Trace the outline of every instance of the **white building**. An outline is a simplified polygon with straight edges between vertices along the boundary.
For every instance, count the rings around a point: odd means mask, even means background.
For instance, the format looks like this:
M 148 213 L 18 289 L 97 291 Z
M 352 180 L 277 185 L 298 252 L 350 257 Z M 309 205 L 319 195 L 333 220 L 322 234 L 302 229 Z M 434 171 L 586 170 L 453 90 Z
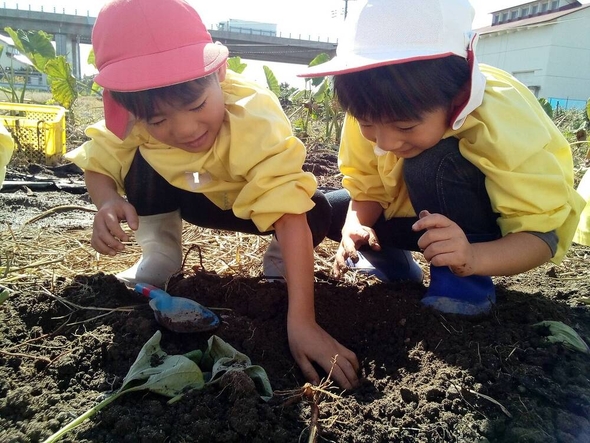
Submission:
M 0 71 L 0 85 L 7 85 L 6 75 L 15 75 L 17 78 L 17 87 L 19 77 L 24 79 L 25 74 L 32 65 L 30 61 L 17 50 L 12 39 L 8 36 L 0 34 L 0 46 L 2 46 L 2 52 L 0 56 L 0 65 L 2 68 Z M 32 89 L 48 89 L 46 76 L 34 69 L 29 70 L 27 88 Z
M 491 26 L 477 29 L 480 39 L 477 48 L 477 56 L 479 61 L 502 69 L 510 73 L 531 89 L 537 97 L 548 99 L 554 108 L 558 105 L 562 108 L 585 107 L 586 101 L 590 96 L 590 4 L 584 5 L 575 0 L 537 0 L 497 11 L 492 13 L 493 19 Z

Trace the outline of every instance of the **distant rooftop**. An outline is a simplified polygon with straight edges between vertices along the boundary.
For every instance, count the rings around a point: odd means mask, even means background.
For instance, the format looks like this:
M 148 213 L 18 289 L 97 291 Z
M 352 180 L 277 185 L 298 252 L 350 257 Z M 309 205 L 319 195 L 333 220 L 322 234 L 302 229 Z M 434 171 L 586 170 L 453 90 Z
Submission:
M 576 0 L 538 0 L 492 12 L 492 27 L 504 24 L 547 15 L 569 10 L 577 8 L 582 6 L 580 2 Z
M 583 5 L 576 1 L 570 2 L 573 6 L 540 14 L 524 16 L 513 20 L 508 20 L 505 22 L 499 22 L 486 27 L 478 28 L 477 30 L 478 34 L 482 35 L 514 30 L 525 27 L 538 26 L 556 19 L 582 10 L 590 7 L 590 4 Z M 499 11 L 494 12 L 494 14 L 503 14 L 507 11 L 511 11 L 517 8 L 523 8 L 530 7 L 530 5 L 536 5 L 543 2 L 537 1 Z

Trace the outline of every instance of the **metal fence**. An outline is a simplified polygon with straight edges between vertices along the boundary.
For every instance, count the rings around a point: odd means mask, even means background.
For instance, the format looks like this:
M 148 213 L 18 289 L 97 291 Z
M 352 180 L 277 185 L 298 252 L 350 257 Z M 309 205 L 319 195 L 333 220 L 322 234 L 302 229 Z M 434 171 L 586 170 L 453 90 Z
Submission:
M 578 109 L 582 110 L 586 108 L 587 100 L 580 100 L 565 98 L 547 98 L 548 101 L 553 109 L 558 110 L 556 109 L 565 110 L 574 109 Z

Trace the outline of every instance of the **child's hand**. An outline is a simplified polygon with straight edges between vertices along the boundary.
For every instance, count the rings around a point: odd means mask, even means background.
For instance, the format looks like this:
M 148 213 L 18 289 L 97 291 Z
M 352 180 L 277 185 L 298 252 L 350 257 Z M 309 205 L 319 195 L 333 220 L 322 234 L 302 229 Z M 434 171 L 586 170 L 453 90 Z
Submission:
M 335 261 L 333 265 L 333 273 L 336 278 L 340 278 L 341 275 L 346 272 L 347 268 L 346 261 L 349 257 L 355 264 L 358 260 L 357 250 L 363 245 L 368 244 L 372 249 L 377 251 L 381 249 L 379 242 L 374 230 L 370 227 L 357 224 L 349 226 L 345 224 L 342 230 L 342 238 L 336 254 Z
M 431 214 L 427 211 L 421 211 L 419 215 L 419 219 L 412 227 L 414 231 L 418 231 L 427 230 L 418 241 L 418 245 L 422 251 L 426 260 L 435 266 L 448 266 L 453 273 L 459 276 L 467 276 L 472 275 L 476 258 L 471 245 L 468 241 L 464 232 L 457 224 L 445 216 L 438 214 Z
M 290 349 L 306 380 L 316 385 L 320 384 L 320 379 L 312 364 L 317 363 L 328 375 L 331 371 L 331 379 L 343 389 L 352 389 L 358 385 L 359 362 L 355 354 L 337 341 L 324 330 L 314 321 L 307 323 L 288 319 L 288 336 Z M 335 364 L 333 362 L 333 356 L 337 356 Z
M 121 252 L 124 248 L 123 242 L 129 241 L 129 237 L 121 227 L 120 222 L 125 219 L 132 230 L 138 229 L 138 217 L 134 207 L 124 199 L 119 196 L 102 204 L 95 216 L 93 226 L 93 232 L 91 240 L 91 244 L 96 251 L 102 254 L 114 256 L 117 252 Z

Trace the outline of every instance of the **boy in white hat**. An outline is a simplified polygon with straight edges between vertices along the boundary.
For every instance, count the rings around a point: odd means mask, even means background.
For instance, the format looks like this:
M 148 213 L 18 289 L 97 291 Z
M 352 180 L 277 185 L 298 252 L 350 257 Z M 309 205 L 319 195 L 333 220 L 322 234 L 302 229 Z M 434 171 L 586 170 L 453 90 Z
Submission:
M 478 64 L 474 52 L 478 36 L 472 31 L 473 8 L 467 0 L 368 0 L 356 14 L 348 16 L 334 59 L 311 68 L 300 76 L 311 77 L 334 75 L 334 90 L 346 114 L 338 160 L 346 190 L 327 195 L 335 213 L 347 211 L 328 236 L 341 241 L 334 266 L 337 276 L 349 265 L 375 269 L 382 275 L 394 274 L 394 278 L 417 279 L 416 263 L 400 260 L 400 251 L 422 251 L 430 266 L 430 284 L 422 303 L 443 312 L 470 315 L 487 313 L 496 299 L 491 277 L 525 272 L 550 260 L 559 264 L 570 245 L 584 202 L 573 188 L 572 158 L 569 144 L 541 107 L 533 94 L 509 74 L 493 67 Z
M 332 376 L 343 388 L 351 388 L 357 381 L 358 362 L 354 354 L 335 340 L 316 323 L 314 304 L 313 247 L 323 239 L 329 225 L 330 208 L 322 194 L 316 191 L 315 177 L 301 169 L 306 153 L 302 142 L 292 135 L 290 123 L 272 92 L 226 69 L 227 48 L 212 41 L 197 12 L 183 0 L 116 0 L 106 4 L 99 13 L 93 31 L 93 45 L 98 72 L 95 82 L 104 87 L 105 120 L 89 127 L 86 133 L 92 139 L 68 156 L 85 171 L 87 188 L 97 208 L 91 244 L 99 253 L 114 255 L 123 250 L 128 237 L 119 223 L 126 220 L 142 250 L 142 257 L 135 266 L 116 276 L 132 287 L 137 281 L 163 286 L 171 275 L 179 270 L 182 260 L 182 219 L 199 226 L 258 234 L 276 234 L 264 259 L 264 275 L 284 273 L 287 283 L 289 302 L 287 329 L 291 352 L 306 378 L 316 384 L 320 380 L 312 363 L 316 363 L 327 372 L 332 368 L 332 357 L 339 355 Z

